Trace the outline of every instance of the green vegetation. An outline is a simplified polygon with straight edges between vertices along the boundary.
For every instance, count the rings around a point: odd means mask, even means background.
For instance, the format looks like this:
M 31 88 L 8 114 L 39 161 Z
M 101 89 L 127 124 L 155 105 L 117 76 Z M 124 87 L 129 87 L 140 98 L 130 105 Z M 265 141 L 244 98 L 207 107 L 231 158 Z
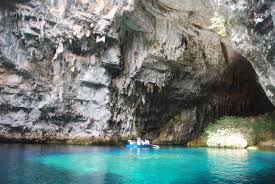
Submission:
M 223 139 L 223 136 L 240 135 L 247 141 L 247 146 L 260 145 L 269 146 L 273 147 L 275 140 L 275 113 L 267 113 L 269 114 L 262 115 L 255 117 L 228 117 L 230 116 L 223 117 L 208 126 L 202 136 L 196 140 L 192 141 L 187 145 L 192 146 L 210 146 L 208 141 L 214 137 L 215 135 L 215 139 Z M 221 147 L 218 144 L 217 147 Z M 229 146 L 223 146 L 226 147 L 231 147 Z
M 229 129 L 231 128 L 239 130 L 246 138 L 251 139 L 250 141 L 255 141 L 253 142 L 257 144 L 260 141 L 265 141 L 271 139 L 275 139 L 275 113 L 270 113 L 272 114 L 268 114 L 256 117 L 249 117 L 245 118 L 239 117 L 224 117 L 216 121 L 216 123 L 209 125 L 206 131 L 206 135 L 208 131 L 209 132 L 213 132 L 218 130 L 219 129 Z
M 220 36 L 225 37 L 228 35 L 227 30 L 227 23 L 224 17 L 222 16 L 214 16 L 214 17 L 210 19 L 211 23 L 210 29 L 212 29 L 216 31 Z
M 160 45 L 156 37 L 154 35 L 154 37 L 147 39 L 146 42 L 147 46 L 151 48 L 158 48 Z

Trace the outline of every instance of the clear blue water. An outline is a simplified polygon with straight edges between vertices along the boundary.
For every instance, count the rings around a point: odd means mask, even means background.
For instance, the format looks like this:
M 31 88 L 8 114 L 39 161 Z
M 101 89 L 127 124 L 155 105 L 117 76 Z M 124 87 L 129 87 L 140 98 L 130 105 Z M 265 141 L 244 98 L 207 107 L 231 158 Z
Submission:
M 203 148 L 162 148 L 158 150 L 146 149 L 148 150 L 131 150 L 120 148 L 110 147 L 75 146 L 41 145 L 5 144 L 0 144 L 0 184 L 106 184 L 158 184 L 209 183 L 258 183 L 262 184 L 275 183 L 275 152 L 270 152 L 239 150 L 209 149 Z

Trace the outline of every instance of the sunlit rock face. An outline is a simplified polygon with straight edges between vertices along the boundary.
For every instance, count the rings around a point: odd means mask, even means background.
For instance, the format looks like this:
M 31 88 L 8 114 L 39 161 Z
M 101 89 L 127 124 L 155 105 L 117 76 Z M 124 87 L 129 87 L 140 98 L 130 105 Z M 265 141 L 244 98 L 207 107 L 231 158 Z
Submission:
M 232 129 L 220 129 L 213 133 L 213 132 L 208 133 L 207 146 L 212 147 L 231 148 L 246 148 L 248 145 L 247 141 L 245 138 L 238 130 L 234 129 L 230 128 Z
M 133 136 L 144 136 L 159 143 L 176 144 L 183 144 L 199 135 L 211 120 L 224 115 L 253 115 L 274 110 L 266 95 L 271 95 L 260 80 L 265 90 L 257 83 L 259 72 L 251 66 L 249 57 L 245 58 L 235 51 L 234 39 L 228 36 L 222 24 L 216 24 L 220 14 L 214 12 L 223 6 L 213 1 L 197 0 L 174 1 L 170 0 L 149 1 L 119 0 L 77 0 L 17 1 L 3 1 L 0 11 L 0 114 L 0 135 L 1 139 L 46 142 L 95 143 L 124 141 Z
M 250 147 L 249 149 L 257 148 L 266 149 L 274 149 L 275 131 L 274 117 L 275 118 L 274 113 L 267 113 L 263 115 L 254 116 L 246 117 L 237 117 L 229 116 L 223 117 L 208 125 L 203 134 L 198 139 L 190 141 L 187 146 L 205 146 L 212 147 L 235 148 L 243 148 Z

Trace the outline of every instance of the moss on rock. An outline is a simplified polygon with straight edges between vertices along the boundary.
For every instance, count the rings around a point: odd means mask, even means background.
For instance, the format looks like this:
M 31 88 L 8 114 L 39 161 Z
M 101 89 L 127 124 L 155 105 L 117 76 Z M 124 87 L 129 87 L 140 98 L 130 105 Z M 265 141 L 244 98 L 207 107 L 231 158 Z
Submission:
M 236 148 L 245 148 L 249 146 L 257 145 L 262 148 L 265 147 L 275 147 L 275 112 L 255 117 L 232 117 L 226 116 L 221 118 L 212 124 L 209 125 L 201 137 L 188 143 L 188 146 L 206 146 L 213 147 Z

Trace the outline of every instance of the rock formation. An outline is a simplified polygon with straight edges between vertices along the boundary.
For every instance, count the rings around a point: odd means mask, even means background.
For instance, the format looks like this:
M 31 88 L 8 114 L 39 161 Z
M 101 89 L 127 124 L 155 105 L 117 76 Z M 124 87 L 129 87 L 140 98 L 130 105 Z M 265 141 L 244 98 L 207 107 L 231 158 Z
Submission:
M 144 136 L 159 143 L 174 144 L 183 144 L 199 136 L 209 122 L 224 115 L 248 116 L 273 111 L 275 102 L 273 81 L 274 41 L 274 3 L 267 0 L 260 3 L 247 3 L 241 0 L 216 2 L 211 0 L 71 0 L 48 0 L 44 1 L 26 0 L 3 1 L 0 5 L 0 140 L 75 143 L 113 143 L 124 141 L 133 136 Z
M 274 150 L 275 146 L 275 127 L 274 120 L 275 116 L 274 112 L 270 113 L 267 113 L 263 115 L 259 115 L 255 117 L 252 116 L 248 117 L 223 117 L 213 123 L 209 124 L 202 135 L 197 139 L 188 142 L 188 146 L 211 147 L 234 148 L 252 148 L 269 149 Z

